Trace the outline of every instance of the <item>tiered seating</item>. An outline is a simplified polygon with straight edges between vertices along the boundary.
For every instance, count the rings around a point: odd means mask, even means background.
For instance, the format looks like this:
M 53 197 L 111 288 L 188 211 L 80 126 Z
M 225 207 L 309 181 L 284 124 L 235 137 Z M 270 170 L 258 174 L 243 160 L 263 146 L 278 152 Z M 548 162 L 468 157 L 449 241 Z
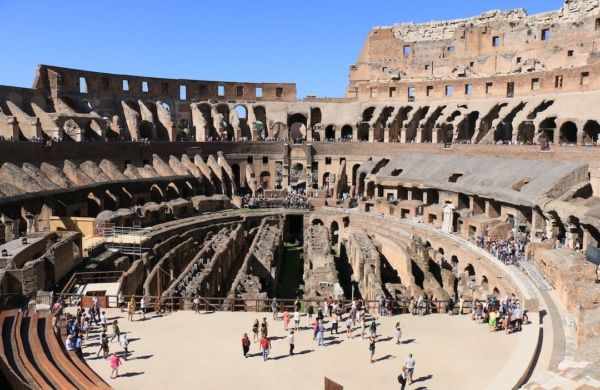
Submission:
M 0 327 L 1 331 L 0 344 L 0 369 L 13 389 L 65 389 L 69 390 L 84 389 L 110 389 L 109 385 L 90 369 L 88 365 L 74 353 L 66 351 L 62 340 L 54 334 L 49 315 L 45 313 L 23 312 L 15 310 L 11 310 L 0 313 Z

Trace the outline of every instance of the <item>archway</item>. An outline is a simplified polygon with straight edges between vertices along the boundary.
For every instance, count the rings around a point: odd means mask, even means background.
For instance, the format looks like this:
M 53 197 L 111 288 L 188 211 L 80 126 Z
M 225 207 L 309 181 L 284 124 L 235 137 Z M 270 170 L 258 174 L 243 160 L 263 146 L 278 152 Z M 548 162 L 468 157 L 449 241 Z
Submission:
M 231 167 L 234 177 L 233 179 L 236 186 L 236 188 L 240 189 L 241 187 L 240 168 L 239 164 L 235 163 L 236 164 L 232 164 Z
M 150 191 L 151 201 L 156 203 L 160 203 L 164 200 L 164 195 L 162 190 L 157 184 L 152 185 L 152 186 Z
M 266 110 L 264 106 L 254 106 L 253 111 L 254 109 L 254 114 L 256 121 L 255 126 L 257 133 L 257 138 L 263 139 L 269 137 L 269 133 L 267 127 L 267 123 Z
M 578 131 L 577 127 L 573 122 L 567 121 L 561 126 L 560 131 L 560 141 L 564 143 L 571 144 L 577 144 L 577 131 Z
M 475 270 L 472 264 L 468 263 L 464 270 L 464 272 L 466 272 L 467 273 L 469 277 L 474 276 L 476 275 Z
M 354 164 L 352 168 L 351 185 L 356 185 L 357 172 L 360 166 L 360 164 Z
M 102 210 L 102 204 L 100 199 L 94 194 L 90 192 L 87 197 L 86 199 L 87 207 L 87 216 L 90 217 L 97 217 L 97 216 Z
M 555 118 L 547 118 L 540 123 L 539 129 L 539 133 L 541 133 L 545 135 L 547 140 L 550 142 L 554 142 L 554 135 L 556 127 L 556 125 Z
M 357 139 L 360 141 L 368 141 L 369 137 L 369 129 L 370 127 L 368 123 L 360 123 L 362 124 L 358 125 L 357 132 Z
M 320 226 L 324 226 L 324 224 L 322 220 L 317 218 L 316 218 L 311 221 L 311 225 L 315 226 L 316 225 Z
M 307 118 L 304 114 L 296 113 L 289 116 L 288 119 L 289 137 L 293 140 L 301 140 L 305 139 L 306 135 Z
M 327 190 L 329 190 L 329 180 L 330 174 L 329 172 L 325 172 L 322 177 L 322 189 Z
M 303 175 L 304 170 L 304 166 L 303 165 L 299 163 L 295 163 L 290 169 L 289 177 L 289 181 L 291 185 L 295 185 L 299 182 Z
M 181 197 L 180 196 L 179 190 L 174 183 L 169 183 L 166 189 L 166 192 L 167 200 L 173 200 Z
M 600 131 L 600 126 L 597 121 L 591 120 L 587 122 L 586 123 L 583 129 L 584 133 L 584 143 L 588 144 L 598 142 L 599 135 Z
M 239 104 L 234 107 L 235 113 L 239 120 L 240 136 L 247 140 L 252 140 L 252 133 L 248 123 L 248 109 L 243 105 Z
M 532 121 L 525 121 L 519 125 L 517 137 L 517 141 L 525 144 L 529 144 L 533 143 L 535 135 L 535 127 Z
M 353 135 L 353 131 L 352 126 L 348 125 L 344 125 L 341 130 L 341 134 L 342 140 L 343 140 L 347 141 L 352 140 Z
M 154 138 L 153 134 L 154 132 L 154 126 L 151 122 L 144 120 L 139 123 L 138 129 L 139 139 L 146 139 L 153 140 Z
M 339 238 L 339 225 L 336 220 L 331 223 L 330 233 L 331 237 L 331 242 L 332 246 L 334 246 L 338 244 Z
M 260 185 L 263 190 L 267 190 L 271 188 L 271 184 L 270 182 L 271 180 L 271 176 L 269 172 L 267 171 L 263 171 L 260 175 Z
M 375 189 L 376 187 L 374 182 L 373 181 L 369 181 L 367 185 L 367 195 L 368 197 L 372 197 L 375 196 Z
M 325 141 L 329 142 L 331 141 L 335 141 L 335 125 L 331 125 L 333 124 L 329 125 L 325 128 Z

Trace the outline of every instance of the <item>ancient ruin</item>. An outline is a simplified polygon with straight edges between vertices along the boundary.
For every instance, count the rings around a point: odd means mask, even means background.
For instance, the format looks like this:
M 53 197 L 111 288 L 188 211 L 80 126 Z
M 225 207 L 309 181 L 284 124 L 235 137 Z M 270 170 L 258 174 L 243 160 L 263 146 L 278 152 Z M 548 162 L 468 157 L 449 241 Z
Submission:
M 344 98 L 296 97 L 296 84 L 163 79 L 39 65 L 32 88 L 0 87 L 0 308 L 45 308 L 50 297 L 92 299 L 85 273 L 99 274 L 116 290 L 102 290 L 103 305 L 114 306 L 117 292 L 176 310 L 188 310 L 200 304 L 206 310 L 269 311 L 271 299 L 313 301 L 362 299 L 374 313 L 382 299 L 392 300 L 398 313 L 408 312 L 409 304 L 425 294 L 437 313 L 448 312 L 447 301 L 500 299 L 513 293 L 526 308 L 539 336 L 524 348 L 531 363 L 510 377 L 510 386 L 536 388 L 546 375 L 565 375 L 565 367 L 581 369 L 600 363 L 600 158 L 598 154 L 600 126 L 600 48 L 600 2 L 596 0 L 566 0 L 561 9 L 531 16 L 525 10 L 491 11 L 472 18 L 372 28 L 351 71 Z M 14 383 L 36 383 L 35 374 L 15 375 L 16 366 L 3 357 L 0 372 Z M 16 336 L 13 325 L 1 328 L 6 340 Z

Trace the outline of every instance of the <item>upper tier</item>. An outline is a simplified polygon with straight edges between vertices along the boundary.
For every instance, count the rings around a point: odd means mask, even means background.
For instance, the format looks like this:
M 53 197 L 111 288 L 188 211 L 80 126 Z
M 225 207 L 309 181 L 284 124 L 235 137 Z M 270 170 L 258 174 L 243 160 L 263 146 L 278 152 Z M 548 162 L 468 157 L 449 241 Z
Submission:
M 600 36 L 600 0 L 565 0 L 563 7 L 556 11 L 528 16 L 524 9 L 505 11 L 489 11 L 473 18 L 431 22 L 420 24 L 408 23 L 385 27 L 375 27 L 369 33 L 356 64 L 350 67 L 350 81 L 346 97 L 367 100 L 394 98 L 405 101 L 411 99 L 425 100 L 439 98 L 443 96 L 504 97 L 516 94 L 520 96 L 552 92 L 598 89 L 600 85 L 590 76 L 599 68 L 597 40 Z

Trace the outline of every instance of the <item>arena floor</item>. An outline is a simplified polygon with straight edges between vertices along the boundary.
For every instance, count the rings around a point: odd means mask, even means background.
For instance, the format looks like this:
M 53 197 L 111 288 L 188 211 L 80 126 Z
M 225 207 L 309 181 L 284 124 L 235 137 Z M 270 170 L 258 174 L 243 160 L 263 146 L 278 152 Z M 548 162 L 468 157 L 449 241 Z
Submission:
M 320 347 L 312 340 L 312 330 L 302 330 L 296 334 L 296 355 L 289 358 L 287 340 L 282 321 L 272 322 L 270 313 L 260 313 L 260 317 L 267 316 L 270 336 L 273 336 L 271 359 L 265 363 L 259 353 L 258 343 L 252 344 L 249 359 L 242 358 L 241 338 L 244 331 L 252 337 L 251 326 L 258 313 L 208 313 L 180 312 L 156 317 L 152 315 L 141 321 L 128 322 L 125 313 L 112 309 L 106 314 L 119 320 L 121 331 L 128 333 L 130 358 L 122 367 L 119 379 L 110 379 L 110 369 L 107 361 L 95 357 L 98 346 L 98 332 L 91 336 L 84 351 L 91 367 L 117 389 L 278 389 L 323 389 L 325 376 L 343 385 L 345 389 L 398 389 L 397 376 L 408 354 L 412 352 L 416 360 L 415 381 L 408 389 L 447 389 L 453 387 L 462 389 L 511 388 L 522 374 L 533 353 L 538 325 L 533 322 L 523 328 L 523 332 L 509 335 L 502 332 L 490 333 L 487 326 L 475 324 L 467 315 L 461 316 L 433 315 L 422 317 L 406 315 L 380 318 L 378 331 L 380 342 L 376 344 L 375 364 L 369 363 L 368 342 L 359 338 L 347 339 L 345 333 L 333 338 L 326 334 L 326 346 Z M 393 338 L 396 321 L 401 321 L 403 332 L 403 343 L 397 346 Z M 122 351 L 116 342 L 110 344 L 111 351 Z

